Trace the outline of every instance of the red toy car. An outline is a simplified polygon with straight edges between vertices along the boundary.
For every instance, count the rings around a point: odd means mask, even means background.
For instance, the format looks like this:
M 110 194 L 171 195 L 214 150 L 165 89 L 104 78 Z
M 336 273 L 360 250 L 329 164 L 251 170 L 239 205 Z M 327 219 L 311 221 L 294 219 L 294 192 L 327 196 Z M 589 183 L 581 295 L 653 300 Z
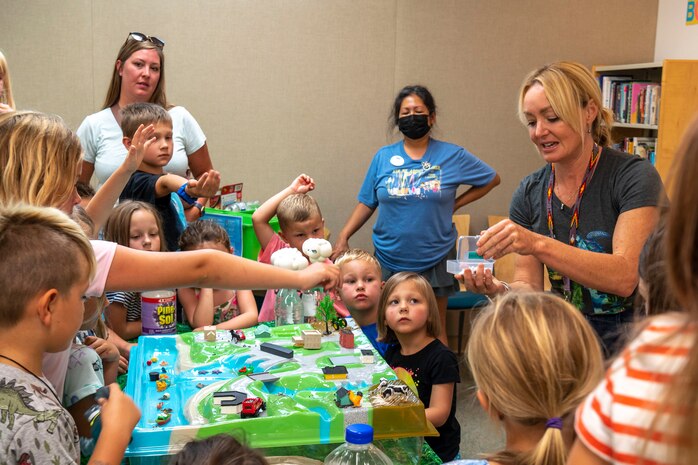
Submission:
M 266 404 L 261 398 L 257 397 L 252 397 L 244 400 L 242 404 L 241 418 L 257 417 L 262 410 L 266 410 Z
M 243 375 L 248 375 L 253 373 L 254 372 L 254 368 L 251 366 L 243 366 L 238 370 L 238 374 Z

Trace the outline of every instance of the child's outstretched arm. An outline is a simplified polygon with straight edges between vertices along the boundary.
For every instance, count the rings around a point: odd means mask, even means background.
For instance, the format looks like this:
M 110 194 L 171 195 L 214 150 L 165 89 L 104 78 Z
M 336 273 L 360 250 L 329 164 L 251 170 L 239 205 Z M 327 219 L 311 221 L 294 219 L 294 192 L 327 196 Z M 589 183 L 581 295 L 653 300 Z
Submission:
M 155 129 L 152 124 L 145 127 L 141 124 L 137 130 L 132 140 L 127 144 L 127 155 L 123 162 L 106 181 L 87 205 L 86 210 L 88 214 L 95 224 L 95 234 L 99 231 L 106 222 L 114 206 L 132 174 L 137 170 L 147 149 L 154 140 L 153 134 Z
M 122 461 L 125 450 L 129 443 L 135 426 L 139 421 L 141 413 L 131 398 L 122 392 L 116 384 L 110 384 L 109 398 L 100 400 L 102 429 L 88 465 L 119 465 Z
M 275 214 L 280 203 L 287 197 L 294 194 L 301 194 L 310 192 L 316 187 L 313 179 L 305 174 L 300 174 L 290 185 L 263 203 L 255 212 L 252 216 L 253 228 L 263 250 L 267 246 L 275 233 L 269 223 Z
M 328 290 L 337 286 L 339 282 L 339 268 L 333 265 L 316 263 L 301 271 L 292 271 L 260 263 L 220 251 L 210 250 L 200 250 L 174 253 L 142 251 L 122 246 L 116 246 L 116 251 L 111 263 L 106 279 L 105 290 L 110 291 L 124 290 L 135 291 L 157 290 L 164 288 L 195 287 L 206 287 L 218 289 L 275 289 L 279 288 L 308 289 L 321 286 Z
M 179 189 L 186 184 L 184 188 L 184 193 L 193 199 L 204 198 L 209 198 L 215 195 L 220 185 L 220 173 L 214 170 L 210 170 L 202 175 L 198 180 L 190 180 L 174 174 L 167 174 L 162 176 L 157 180 L 155 188 L 156 190 L 156 197 L 162 197 L 173 192 L 177 193 Z M 194 203 L 183 200 L 185 207 L 191 207 Z
M 425 410 L 426 418 L 436 427 L 442 426 L 447 420 L 449 418 L 453 396 L 453 391 L 455 388 L 455 383 L 445 383 L 443 384 L 434 384 L 432 387 L 432 391 L 429 405 Z

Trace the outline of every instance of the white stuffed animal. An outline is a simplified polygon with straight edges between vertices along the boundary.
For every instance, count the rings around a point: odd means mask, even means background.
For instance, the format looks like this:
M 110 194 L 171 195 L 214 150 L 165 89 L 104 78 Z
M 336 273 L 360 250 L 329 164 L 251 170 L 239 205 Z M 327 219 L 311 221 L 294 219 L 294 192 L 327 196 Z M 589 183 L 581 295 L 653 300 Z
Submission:
M 301 252 L 294 248 L 289 247 L 287 248 L 281 249 L 273 253 L 271 257 L 271 264 L 274 266 L 290 270 L 301 270 L 308 267 L 308 262 Z
M 311 263 L 324 263 L 329 258 L 332 253 L 332 246 L 328 240 L 316 238 L 310 238 L 305 241 L 302 246 L 303 253 L 308 257 Z

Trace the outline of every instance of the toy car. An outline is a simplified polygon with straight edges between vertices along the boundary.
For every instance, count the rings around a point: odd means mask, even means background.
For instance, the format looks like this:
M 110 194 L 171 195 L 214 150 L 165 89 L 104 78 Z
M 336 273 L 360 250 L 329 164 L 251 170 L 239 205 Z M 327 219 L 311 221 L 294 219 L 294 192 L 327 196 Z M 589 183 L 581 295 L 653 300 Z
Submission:
M 238 370 L 238 374 L 243 375 L 248 375 L 254 372 L 254 368 L 251 366 L 243 366 Z
M 266 404 L 261 398 L 257 397 L 252 397 L 244 400 L 242 404 L 241 418 L 257 417 L 261 411 L 266 410 Z
M 347 320 L 341 317 L 337 317 L 332 319 L 330 324 L 331 324 L 333 328 L 337 331 L 347 326 Z
M 237 343 L 245 340 L 246 338 L 245 333 L 240 330 L 230 330 L 230 331 L 232 342 Z

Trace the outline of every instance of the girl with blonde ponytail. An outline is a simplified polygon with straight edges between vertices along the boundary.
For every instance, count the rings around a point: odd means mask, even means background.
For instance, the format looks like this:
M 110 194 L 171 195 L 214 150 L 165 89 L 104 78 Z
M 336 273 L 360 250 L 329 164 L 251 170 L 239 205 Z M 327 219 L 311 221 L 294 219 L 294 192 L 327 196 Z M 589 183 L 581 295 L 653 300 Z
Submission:
M 574 306 L 551 294 L 543 293 L 520 293 L 512 292 L 502 296 L 481 312 L 474 324 L 467 350 L 467 357 L 477 388 L 478 399 L 491 418 L 501 423 L 506 435 L 505 450 L 486 455 L 487 460 L 453 462 L 460 463 L 503 465 L 563 465 L 573 438 L 573 418 L 576 407 L 593 389 L 601 379 L 603 368 L 601 348 L 596 335 L 584 317 Z

